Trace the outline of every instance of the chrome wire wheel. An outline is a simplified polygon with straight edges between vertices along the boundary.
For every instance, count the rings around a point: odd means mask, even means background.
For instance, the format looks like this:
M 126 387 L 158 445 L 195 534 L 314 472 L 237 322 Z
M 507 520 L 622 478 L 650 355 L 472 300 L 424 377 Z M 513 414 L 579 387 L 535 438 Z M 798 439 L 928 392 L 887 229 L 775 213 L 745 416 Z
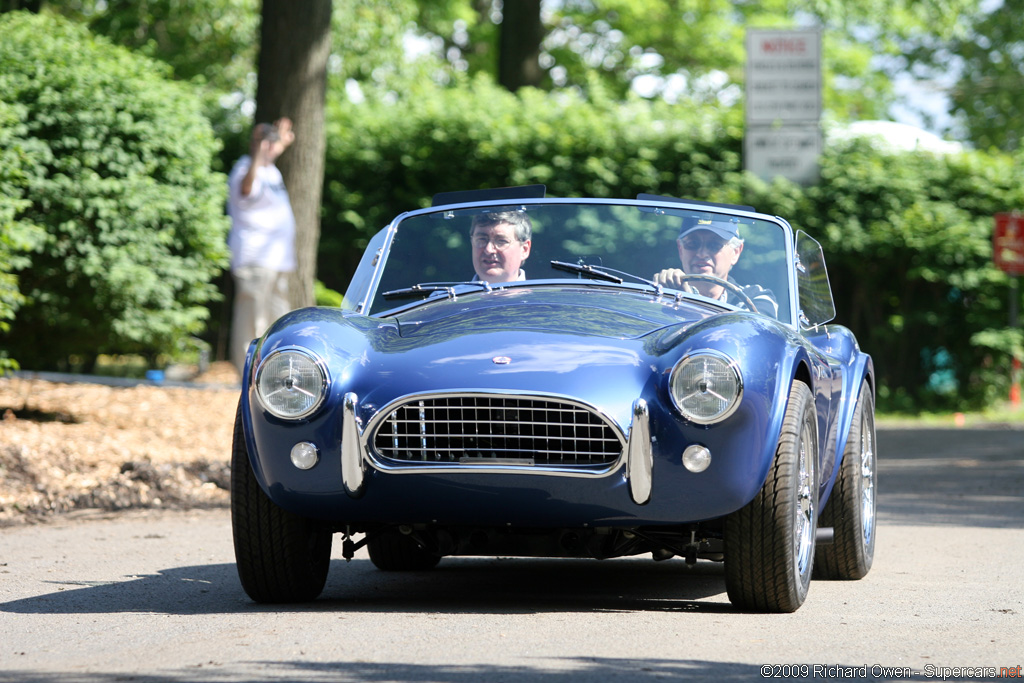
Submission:
M 815 517 L 816 480 L 814 476 L 814 455 L 809 452 L 809 445 L 814 444 L 813 426 L 806 422 L 802 425 L 799 450 L 799 479 L 797 489 L 797 503 L 794 507 L 794 520 L 795 526 L 793 535 L 795 568 L 798 576 L 803 577 L 809 572 L 812 565 L 813 553 L 816 530 Z
M 860 445 L 861 457 L 860 467 L 861 485 L 861 524 L 862 542 L 867 547 L 873 546 L 876 517 L 876 490 L 875 485 L 876 457 L 875 452 L 873 419 L 866 415 L 861 415 Z M 866 424 L 870 419 L 872 424 Z
M 814 564 L 814 578 L 853 580 L 863 578 L 872 566 L 876 536 L 877 512 L 877 447 L 874 418 L 874 399 L 871 387 L 866 378 L 862 383 L 843 457 L 831 495 L 820 514 L 820 526 L 834 528 L 833 544 L 818 546 Z

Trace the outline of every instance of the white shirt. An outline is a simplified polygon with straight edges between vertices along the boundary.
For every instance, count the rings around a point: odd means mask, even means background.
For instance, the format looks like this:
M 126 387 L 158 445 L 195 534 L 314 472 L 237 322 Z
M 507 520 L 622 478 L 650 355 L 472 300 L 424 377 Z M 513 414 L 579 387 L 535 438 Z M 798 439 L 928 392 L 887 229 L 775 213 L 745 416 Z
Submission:
M 250 195 L 243 197 L 241 193 L 241 183 L 249 168 L 251 160 L 247 154 L 237 161 L 229 176 L 228 212 L 233 222 L 228 238 L 228 245 L 232 253 L 231 266 L 232 270 L 251 266 L 255 266 L 281 272 L 294 271 L 296 267 L 295 246 L 295 221 L 288 194 L 279 169 L 273 165 L 258 167 Z

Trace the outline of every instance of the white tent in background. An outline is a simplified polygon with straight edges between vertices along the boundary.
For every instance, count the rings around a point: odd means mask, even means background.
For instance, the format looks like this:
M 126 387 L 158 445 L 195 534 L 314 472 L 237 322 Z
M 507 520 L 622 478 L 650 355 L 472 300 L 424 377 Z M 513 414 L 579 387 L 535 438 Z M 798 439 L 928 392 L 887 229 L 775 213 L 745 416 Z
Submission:
M 945 140 L 932 133 L 912 125 L 890 121 L 876 120 L 867 120 L 844 124 L 837 124 L 828 129 L 827 134 L 831 140 L 842 141 L 854 138 L 873 138 L 893 152 L 920 150 L 943 154 L 952 154 L 964 151 L 965 147 L 962 143 Z

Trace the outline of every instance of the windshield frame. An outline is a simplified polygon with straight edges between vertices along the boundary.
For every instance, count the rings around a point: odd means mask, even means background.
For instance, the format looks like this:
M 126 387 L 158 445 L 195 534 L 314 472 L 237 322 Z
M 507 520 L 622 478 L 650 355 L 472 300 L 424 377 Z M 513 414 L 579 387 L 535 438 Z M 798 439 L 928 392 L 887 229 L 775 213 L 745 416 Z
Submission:
M 613 198 L 556 198 L 552 197 L 521 200 L 492 200 L 435 206 L 404 212 L 396 217 L 372 238 L 347 291 L 343 307 L 357 314 L 366 315 L 376 297 L 400 227 L 403 223 L 424 216 L 454 212 L 476 211 L 489 208 L 506 209 L 512 206 L 570 205 L 593 206 L 617 206 L 634 207 L 657 214 L 677 215 L 689 211 L 716 214 L 775 224 L 783 233 L 783 239 L 788 297 L 779 300 L 779 318 L 785 324 L 796 327 L 799 321 L 797 302 L 798 282 L 793 265 L 796 259 L 794 230 L 788 222 L 779 217 L 743 210 L 736 207 L 695 202 Z M 524 281 L 492 284 L 490 289 L 497 290 L 511 287 L 565 285 L 568 281 L 546 278 L 537 278 Z M 395 300 L 394 305 L 372 314 L 379 317 L 386 317 L 395 311 L 435 302 L 437 297 L 428 297 L 419 301 Z M 623 288 L 628 284 L 585 279 L 573 283 L 616 288 Z M 700 296 L 683 293 L 683 298 L 704 303 L 717 303 Z M 650 287 L 630 282 L 628 289 L 652 291 Z M 665 287 L 665 294 L 677 297 L 677 289 Z M 366 269 L 372 269 L 372 273 L 367 277 Z M 641 278 L 650 275 L 637 273 Z M 729 304 L 718 304 L 728 309 Z

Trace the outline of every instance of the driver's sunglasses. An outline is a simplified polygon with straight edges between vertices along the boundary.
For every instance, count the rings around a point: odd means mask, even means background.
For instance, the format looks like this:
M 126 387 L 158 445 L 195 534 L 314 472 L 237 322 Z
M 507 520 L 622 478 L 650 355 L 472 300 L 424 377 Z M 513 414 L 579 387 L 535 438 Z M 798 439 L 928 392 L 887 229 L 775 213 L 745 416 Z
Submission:
M 699 252 L 702 248 L 711 254 L 717 254 L 729 242 L 718 239 L 711 239 L 703 240 L 699 238 L 692 237 L 688 237 L 680 241 L 684 249 L 693 252 Z

